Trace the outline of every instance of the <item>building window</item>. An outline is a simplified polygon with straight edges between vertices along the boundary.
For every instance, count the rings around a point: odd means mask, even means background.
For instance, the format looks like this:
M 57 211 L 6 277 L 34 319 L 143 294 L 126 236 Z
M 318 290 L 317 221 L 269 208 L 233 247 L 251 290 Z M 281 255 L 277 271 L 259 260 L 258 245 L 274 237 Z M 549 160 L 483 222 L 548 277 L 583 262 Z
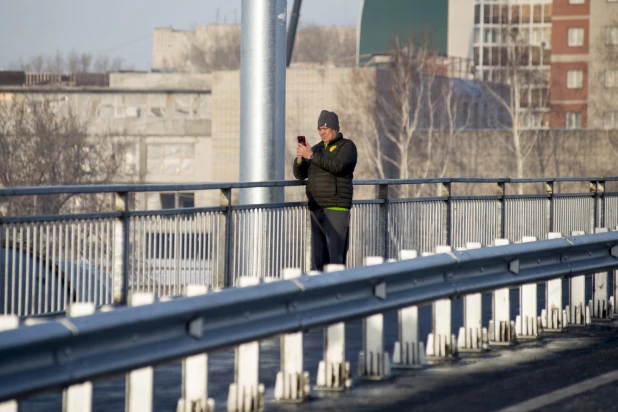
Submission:
M 585 4 L 585 0 L 569 0 L 569 4 Z
M 195 207 L 194 197 L 194 193 L 187 192 L 189 193 L 179 193 L 175 194 L 163 193 L 160 194 L 161 209 L 175 209 L 177 204 L 179 208 L 191 208 Z
M 609 112 L 604 113 L 604 128 L 607 129 L 617 129 L 618 127 L 618 111 L 613 111 Z
M 569 129 L 580 129 L 581 127 L 581 113 L 577 112 L 567 112 L 566 117 L 566 128 Z
M 613 26 L 615 27 L 606 27 L 606 45 L 611 45 L 615 46 L 618 45 L 618 26 Z
M 194 171 L 195 149 L 195 144 L 148 144 L 147 149 L 147 174 L 161 174 L 168 175 L 187 174 Z
M 605 87 L 610 88 L 618 87 L 618 70 L 607 70 L 605 73 Z
M 498 29 L 485 29 L 484 32 L 484 43 L 492 44 L 499 43 L 500 41 L 499 33 Z
M 567 88 L 572 89 L 579 89 L 583 87 L 583 71 L 581 70 L 568 70 L 567 73 Z
M 580 47 L 584 45 L 584 29 L 582 28 L 569 28 L 568 31 L 568 46 L 571 47 Z

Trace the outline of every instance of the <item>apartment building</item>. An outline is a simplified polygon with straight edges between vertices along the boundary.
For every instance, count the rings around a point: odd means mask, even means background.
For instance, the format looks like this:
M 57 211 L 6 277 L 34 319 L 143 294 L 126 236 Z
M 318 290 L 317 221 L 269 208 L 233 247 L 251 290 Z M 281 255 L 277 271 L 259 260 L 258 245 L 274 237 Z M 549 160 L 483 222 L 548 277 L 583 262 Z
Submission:
M 475 0 L 474 25 L 474 58 L 477 78 L 486 82 L 509 84 L 513 89 L 512 110 L 519 112 L 515 117 L 523 128 L 548 127 L 548 101 L 551 70 L 552 28 L 553 0 Z
M 475 20 L 474 57 L 478 77 L 491 82 L 510 82 L 506 73 L 513 72 L 512 57 L 506 54 L 504 48 L 510 45 L 520 48 L 517 58 L 520 72 L 529 69 L 528 84 L 521 93 L 521 109 L 531 113 L 520 126 L 577 129 L 583 128 L 608 129 L 618 128 L 618 106 L 612 96 L 618 86 L 618 0 L 476 0 Z
M 552 108 L 551 127 L 574 129 L 584 128 L 607 129 L 618 129 L 618 106 L 613 95 L 618 91 L 618 0 L 554 0 L 554 8 L 551 101 Z
M 26 98 L 32 101 L 45 100 L 52 103 L 60 114 L 71 112 L 89 123 L 88 134 L 95 144 L 97 136 L 123 138 L 127 143 L 124 176 L 128 183 L 167 183 L 212 181 L 210 162 L 211 150 L 211 121 L 212 117 L 211 74 L 194 74 L 190 76 L 178 74 L 148 73 L 118 73 L 85 75 L 41 73 L 0 72 L 0 100 L 7 102 L 17 102 Z M 183 193 L 177 200 L 174 195 L 154 193 L 145 194 L 136 200 L 138 208 L 157 209 L 164 207 L 202 205 L 209 201 L 208 193 Z

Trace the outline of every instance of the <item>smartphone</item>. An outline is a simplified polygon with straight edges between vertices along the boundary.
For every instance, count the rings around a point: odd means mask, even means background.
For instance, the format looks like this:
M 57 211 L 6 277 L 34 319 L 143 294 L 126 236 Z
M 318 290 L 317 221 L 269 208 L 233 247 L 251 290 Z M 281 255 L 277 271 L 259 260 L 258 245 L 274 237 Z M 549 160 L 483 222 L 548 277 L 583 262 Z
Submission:
M 297 136 L 297 140 L 298 144 L 302 144 L 302 145 L 306 146 L 306 141 L 305 136 Z

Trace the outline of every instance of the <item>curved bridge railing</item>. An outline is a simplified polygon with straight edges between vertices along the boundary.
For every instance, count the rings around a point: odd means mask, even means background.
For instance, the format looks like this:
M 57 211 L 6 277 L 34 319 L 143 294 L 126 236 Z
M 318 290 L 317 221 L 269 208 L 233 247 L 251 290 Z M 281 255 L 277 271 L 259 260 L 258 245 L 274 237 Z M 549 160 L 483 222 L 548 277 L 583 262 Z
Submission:
M 184 295 L 189 284 L 202 284 L 212 289 L 237 285 L 242 276 L 261 278 L 272 276 L 280 278 L 284 267 L 298 267 L 307 271 L 310 251 L 308 214 L 303 202 L 294 201 L 262 205 L 240 205 L 233 202 L 236 191 L 263 188 L 294 190 L 298 200 L 303 181 L 273 182 L 4 188 L 0 189 L 0 203 L 31 196 L 32 201 L 59 194 L 112 196 L 113 206 L 102 212 L 44 216 L 6 216 L 0 218 L 0 313 L 28 316 L 62 312 L 72 303 L 91 302 L 98 306 L 110 304 L 125 304 L 131 292 L 147 292 L 158 297 Z M 357 192 L 365 196 L 356 200 L 351 217 L 351 244 L 347 266 L 360 266 L 366 256 L 397 258 L 401 250 L 433 251 L 437 245 L 464 247 L 469 241 L 488 245 L 497 237 L 517 241 L 526 235 L 544 239 L 549 232 L 570 233 L 577 230 L 591 233 L 596 227 L 614 227 L 618 225 L 618 177 L 578 177 L 572 178 L 501 179 L 460 178 L 356 181 Z M 163 193 L 207 192 L 218 194 L 219 202 L 198 207 L 157 210 L 136 210 L 132 205 L 134 197 Z M 533 189 L 521 194 L 514 190 L 519 184 Z M 419 190 L 420 196 L 410 197 L 405 193 Z M 563 190 L 568 185 L 576 187 Z

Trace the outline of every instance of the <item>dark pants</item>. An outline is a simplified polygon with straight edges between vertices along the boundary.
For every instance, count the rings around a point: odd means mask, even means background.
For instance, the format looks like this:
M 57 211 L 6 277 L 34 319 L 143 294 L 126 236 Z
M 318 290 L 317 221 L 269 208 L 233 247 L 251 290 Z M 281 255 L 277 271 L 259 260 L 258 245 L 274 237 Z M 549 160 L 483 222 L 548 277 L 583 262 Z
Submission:
M 350 212 L 323 209 L 319 209 L 311 212 L 312 256 L 312 270 L 317 270 L 322 271 L 327 264 L 346 264 L 346 260 L 349 244 L 349 234 Z

